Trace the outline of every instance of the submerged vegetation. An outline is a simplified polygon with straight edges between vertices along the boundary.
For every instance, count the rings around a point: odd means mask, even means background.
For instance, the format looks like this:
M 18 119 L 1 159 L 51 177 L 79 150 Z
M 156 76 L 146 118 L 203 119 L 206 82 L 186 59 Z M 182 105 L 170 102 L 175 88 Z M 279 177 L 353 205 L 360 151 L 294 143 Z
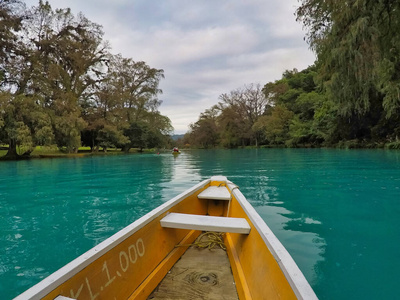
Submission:
M 395 0 L 359 1 L 337 0 L 300 0 L 300 6 L 296 12 L 298 19 L 308 31 L 307 41 L 318 57 L 315 64 L 300 72 L 295 69 L 284 72 L 280 80 L 267 83 L 262 87 L 252 85 L 221 95 L 219 103 L 201 114 L 197 122 L 193 123 L 190 131 L 184 138 L 184 143 L 204 148 L 216 146 L 233 147 L 253 145 L 284 146 L 288 147 L 307 146 L 334 146 L 350 148 L 361 147 L 385 147 L 395 149 L 400 149 L 400 2 Z
M 132 148 L 150 148 L 163 145 L 168 142 L 172 127 L 168 117 L 161 115 L 157 108 L 161 105 L 158 95 L 162 92 L 159 88 L 159 82 L 163 77 L 163 70 L 150 67 L 144 62 L 138 62 L 120 55 L 111 55 L 108 43 L 104 40 L 101 26 L 92 22 L 81 14 L 73 15 L 69 9 L 52 9 L 48 2 L 39 2 L 38 6 L 26 9 L 24 4 L 18 0 L 0 1 L 0 38 L 2 45 L 0 52 L 0 142 L 10 146 L 4 158 L 15 159 L 21 157 L 29 157 L 36 146 L 55 145 L 69 153 L 77 152 L 80 145 L 89 146 L 93 152 L 110 147 L 118 147 L 127 152 Z M 26 149 L 22 154 L 16 149 Z

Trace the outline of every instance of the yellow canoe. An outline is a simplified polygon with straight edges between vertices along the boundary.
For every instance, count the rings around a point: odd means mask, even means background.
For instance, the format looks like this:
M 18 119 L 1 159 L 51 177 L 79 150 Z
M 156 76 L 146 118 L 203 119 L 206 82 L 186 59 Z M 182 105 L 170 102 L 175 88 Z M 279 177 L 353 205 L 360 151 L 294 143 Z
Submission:
M 245 198 L 237 186 L 222 176 L 215 176 L 198 184 L 160 206 L 107 239 L 46 278 L 14 299 L 55 299 L 59 300 L 76 299 L 82 300 L 121 299 L 272 299 L 317 299 L 316 295 L 290 255 L 258 214 Z M 204 236 L 203 232 L 213 232 L 208 239 L 208 246 L 215 246 L 219 248 L 196 250 L 196 245 L 202 245 L 198 238 Z M 223 256 L 212 257 L 226 252 L 228 265 L 228 273 L 219 264 L 224 260 Z M 223 240 L 218 242 L 218 235 L 214 233 L 222 233 Z M 187 255 L 188 265 L 182 265 Z M 213 240 L 212 235 L 217 236 L 217 240 Z

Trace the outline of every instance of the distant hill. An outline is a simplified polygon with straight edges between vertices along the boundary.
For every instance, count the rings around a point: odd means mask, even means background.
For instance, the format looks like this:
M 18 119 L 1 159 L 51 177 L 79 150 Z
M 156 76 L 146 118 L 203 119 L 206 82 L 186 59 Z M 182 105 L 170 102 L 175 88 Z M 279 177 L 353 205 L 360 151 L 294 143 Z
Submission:
M 177 135 L 172 135 L 172 137 L 171 138 L 175 141 L 179 139 L 182 139 L 184 136 L 184 134 L 179 134 Z

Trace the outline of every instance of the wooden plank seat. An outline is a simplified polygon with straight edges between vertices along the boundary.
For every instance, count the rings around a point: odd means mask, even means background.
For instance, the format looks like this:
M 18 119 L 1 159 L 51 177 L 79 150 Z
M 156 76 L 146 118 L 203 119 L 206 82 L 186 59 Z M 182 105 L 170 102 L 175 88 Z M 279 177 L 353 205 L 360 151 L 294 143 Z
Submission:
M 177 213 L 170 213 L 160 220 L 160 222 L 162 227 L 171 228 L 185 229 L 206 231 L 223 232 L 238 233 L 245 234 L 249 234 L 251 229 L 246 219 L 242 218 L 220 217 L 209 216 Z
M 200 199 L 219 200 L 227 200 L 227 201 L 231 200 L 231 195 L 228 189 L 224 186 L 219 187 L 217 186 L 210 186 L 199 194 L 198 197 Z

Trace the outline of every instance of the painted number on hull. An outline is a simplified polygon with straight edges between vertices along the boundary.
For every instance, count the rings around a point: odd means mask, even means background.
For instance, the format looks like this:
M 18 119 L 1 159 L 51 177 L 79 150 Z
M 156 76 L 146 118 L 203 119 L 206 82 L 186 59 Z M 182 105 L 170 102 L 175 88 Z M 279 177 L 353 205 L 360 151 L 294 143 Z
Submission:
M 90 297 L 90 300 L 94 300 L 111 284 L 119 277 L 123 277 L 123 273 L 127 272 L 131 266 L 135 264 L 139 258 L 144 256 L 145 252 L 145 248 L 143 240 L 140 237 L 136 242 L 128 247 L 126 251 L 119 251 L 119 266 L 121 271 L 117 270 L 115 274 L 110 274 L 110 272 L 106 261 L 105 260 L 102 266 L 102 274 L 104 274 L 104 285 L 102 285 L 96 290 L 92 289 L 89 279 L 86 276 L 85 282 L 80 285 L 76 292 L 72 289 L 70 290 L 71 298 L 77 299 L 80 295 L 85 286 Z

